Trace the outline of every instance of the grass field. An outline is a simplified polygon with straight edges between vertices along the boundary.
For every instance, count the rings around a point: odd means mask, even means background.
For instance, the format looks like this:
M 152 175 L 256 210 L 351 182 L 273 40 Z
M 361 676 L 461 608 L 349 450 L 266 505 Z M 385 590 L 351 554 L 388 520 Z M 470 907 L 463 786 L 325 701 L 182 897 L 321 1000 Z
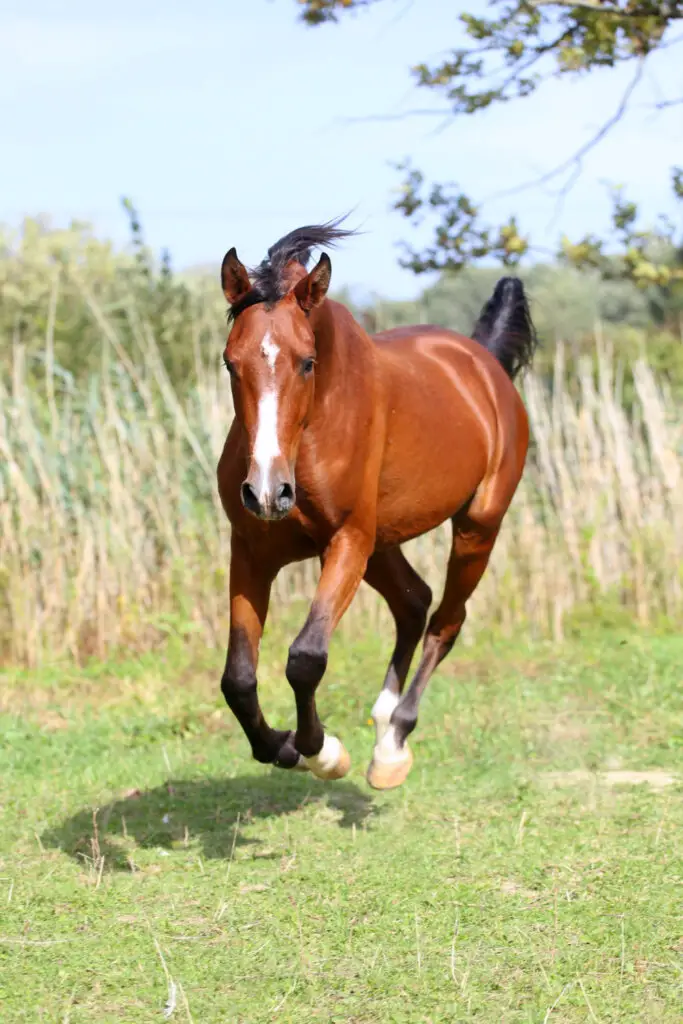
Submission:
M 219 694 L 220 656 L 173 649 L 129 663 L 4 672 L 1 682 L 0 1013 L 1 1021 L 110 1022 L 247 1022 L 285 1021 L 394 1022 L 680 1022 L 683 997 L 682 881 L 683 639 L 632 632 L 584 636 L 559 648 L 541 644 L 463 646 L 443 665 L 428 691 L 413 744 L 415 767 L 403 789 L 379 795 L 363 779 L 373 743 L 368 714 L 379 686 L 390 637 L 336 641 L 319 705 L 327 726 L 342 737 L 355 760 L 349 778 L 331 785 L 255 765 Z M 287 641 L 274 635 L 264 643 L 262 679 L 265 706 L 275 723 L 292 725 L 293 705 L 283 672 Z

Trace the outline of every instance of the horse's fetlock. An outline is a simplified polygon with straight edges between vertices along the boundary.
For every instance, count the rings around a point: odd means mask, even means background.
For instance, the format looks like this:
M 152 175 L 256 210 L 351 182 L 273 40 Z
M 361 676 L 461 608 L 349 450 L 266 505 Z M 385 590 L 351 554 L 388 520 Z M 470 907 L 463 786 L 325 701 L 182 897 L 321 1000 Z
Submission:
M 325 734 L 322 726 L 318 721 L 308 733 L 297 731 L 294 742 L 297 750 L 305 757 L 310 757 L 317 756 L 322 750 L 325 740 Z
M 396 738 L 401 746 L 407 738 L 415 730 L 417 723 L 417 712 L 411 707 L 405 707 L 399 704 L 392 713 L 390 722 L 395 732 Z

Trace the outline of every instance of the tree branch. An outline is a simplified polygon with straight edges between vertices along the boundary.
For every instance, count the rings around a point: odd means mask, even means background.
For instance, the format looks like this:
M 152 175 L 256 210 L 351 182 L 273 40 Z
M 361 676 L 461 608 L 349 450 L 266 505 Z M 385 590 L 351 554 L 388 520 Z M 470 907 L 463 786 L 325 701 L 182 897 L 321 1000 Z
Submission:
M 661 3 L 658 11 L 652 10 L 652 4 L 647 2 L 638 4 L 630 8 L 620 7 L 617 2 L 608 3 L 603 0 L 526 0 L 531 8 L 556 7 L 594 12 L 602 16 L 610 16 L 627 19 L 643 19 L 655 17 L 668 20 L 678 20 L 683 18 L 683 13 L 678 8 L 677 4 Z
M 488 197 L 485 202 L 496 200 L 514 195 L 532 188 L 537 188 L 549 182 L 564 172 L 572 170 L 569 181 L 559 192 L 560 197 L 566 195 L 568 190 L 572 187 L 581 171 L 583 160 L 593 148 L 599 144 L 609 132 L 625 115 L 631 96 L 642 78 L 646 58 L 640 58 L 636 72 L 623 94 L 615 113 L 603 123 L 599 130 L 582 146 L 571 156 L 551 170 L 522 184 L 496 193 Z
M 537 8 L 550 6 L 582 9 L 587 9 L 591 11 L 597 11 L 604 14 L 613 13 L 622 14 L 621 9 L 615 7 L 611 4 L 602 3 L 602 0 L 528 0 L 529 6 L 533 8 Z
M 660 110 L 683 104 L 683 96 L 672 100 L 661 101 L 655 104 L 655 109 Z

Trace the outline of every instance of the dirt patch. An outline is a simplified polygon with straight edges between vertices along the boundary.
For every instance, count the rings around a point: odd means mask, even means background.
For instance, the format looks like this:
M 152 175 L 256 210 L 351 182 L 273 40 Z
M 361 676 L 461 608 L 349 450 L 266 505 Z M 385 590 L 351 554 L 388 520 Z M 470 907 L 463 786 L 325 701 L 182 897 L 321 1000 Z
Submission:
M 514 880 L 502 880 L 500 887 L 500 891 L 505 895 L 518 895 L 526 898 L 530 900 L 536 900 L 540 898 L 542 894 L 540 892 L 529 889 L 519 885 Z
M 64 717 L 61 713 L 52 709 L 47 709 L 37 716 L 38 722 L 44 730 L 51 732 L 64 730 L 70 728 L 70 723 L 68 719 Z
M 610 787 L 625 785 L 631 786 L 644 784 L 654 789 L 660 790 L 675 784 L 679 781 L 677 777 L 670 773 L 663 770 L 653 769 L 644 771 L 628 770 L 611 770 L 595 773 L 585 770 L 577 770 L 565 772 L 554 772 L 546 773 L 542 778 L 546 784 L 557 787 L 569 786 L 594 782 Z
M 568 713 L 556 717 L 547 725 L 547 740 L 553 747 L 558 744 L 575 743 L 585 741 L 589 735 L 589 730 L 586 725 L 573 714 Z

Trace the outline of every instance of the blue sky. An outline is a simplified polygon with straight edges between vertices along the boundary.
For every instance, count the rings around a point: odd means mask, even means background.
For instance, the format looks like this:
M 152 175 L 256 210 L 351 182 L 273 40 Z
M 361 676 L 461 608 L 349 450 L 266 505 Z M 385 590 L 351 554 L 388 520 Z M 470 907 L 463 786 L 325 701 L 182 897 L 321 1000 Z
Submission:
M 232 244 L 246 262 L 258 262 L 271 242 L 293 227 L 356 208 L 352 220 L 366 231 L 334 255 L 334 282 L 398 297 L 411 295 L 427 282 L 398 268 L 396 242 L 411 230 L 389 207 L 398 178 L 390 162 L 409 156 L 433 178 L 456 181 L 479 201 L 546 171 L 572 153 L 616 107 L 629 75 L 609 72 L 577 82 L 550 83 L 536 96 L 474 118 L 462 118 L 445 129 L 436 118 L 354 122 L 348 120 L 433 105 L 439 101 L 412 88 L 409 67 L 419 60 L 435 59 L 458 40 L 457 12 L 484 8 L 481 0 L 460 4 L 437 0 L 388 0 L 360 15 L 311 31 L 298 22 L 296 0 L 117 0 L 117 4 L 96 4 L 89 0 L 6 0 L 0 7 L 0 102 L 3 122 L 0 197 L 0 221 L 15 225 L 27 214 L 48 213 L 57 225 L 76 217 L 92 221 L 98 231 L 124 243 L 128 234 L 118 197 L 130 194 L 140 211 L 150 244 L 170 248 L 176 266 L 217 263 Z M 538 245 L 553 248 L 560 233 L 602 232 L 609 221 L 605 182 L 624 182 L 649 218 L 670 209 L 668 168 L 679 161 L 683 107 L 656 114 L 653 103 L 679 93 L 681 50 L 672 47 L 645 76 L 629 115 L 585 162 L 582 176 L 560 208 L 548 187 L 490 201 L 485 208 L 492 220 L 515 213 Z

